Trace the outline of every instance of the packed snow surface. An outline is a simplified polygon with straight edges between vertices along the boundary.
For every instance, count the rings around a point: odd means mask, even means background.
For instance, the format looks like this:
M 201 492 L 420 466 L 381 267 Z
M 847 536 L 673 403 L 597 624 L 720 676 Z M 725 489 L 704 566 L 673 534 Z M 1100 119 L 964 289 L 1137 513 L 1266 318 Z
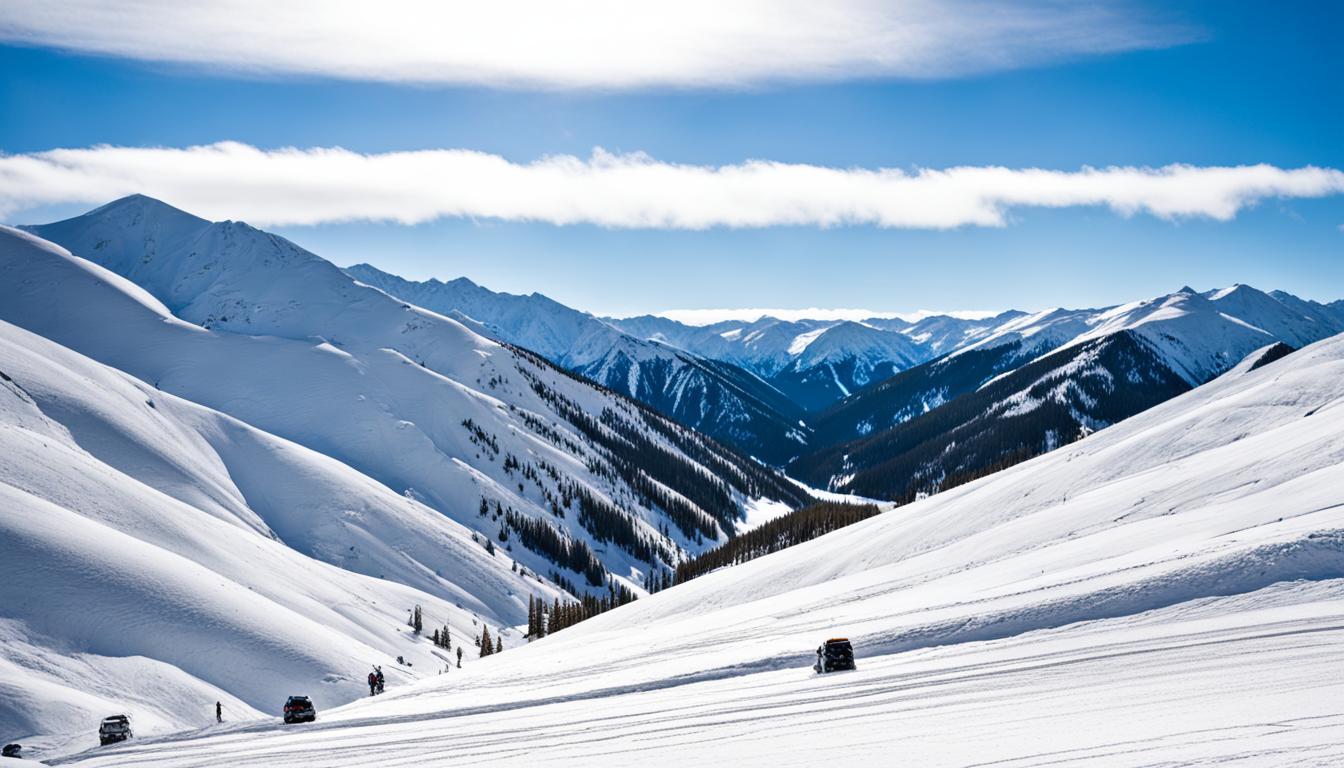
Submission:
M 89 751 L 55 763 L 84 766 L 441 765 L 1037 765 L 1338 764 L 1344 761 L 1344 677 L 1337 672 L 1344 647 L 1344 338 L 1334 337 L 1253 371 L 1243 365 L 1205 386 L 1048 455 L 795 547 L 654 595 L 457 674 L 400 687 L 385 696 L 322 712 L 314 725 L 283 727 L 271 719 Z M 809 668 L 815 646 L 837 634 L 855 641 L 859 670 L 817 677 Z

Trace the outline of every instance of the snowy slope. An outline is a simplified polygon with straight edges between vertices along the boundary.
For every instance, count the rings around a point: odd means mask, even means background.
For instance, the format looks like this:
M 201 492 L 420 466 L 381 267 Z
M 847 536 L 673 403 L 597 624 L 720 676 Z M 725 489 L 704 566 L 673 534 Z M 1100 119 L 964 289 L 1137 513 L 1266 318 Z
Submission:
M 1202 296 L 1188 288 L 1169 295 L 1123 305 L 1098 313 L 1087 321 L 1090 328 L 1068 343 L 1077 344 L 1123 330 L 1133 330 L 1157 349 L 1167 365 L 1193 385 L 1204 382 L 1226 370 L 1254 349 L 1277 341 L 1300 347 L 1344 330 L 1344 325 L 1303 314 L 1291 306 L 1248 286 L 1238 285 Z
M 1344 323 L 1323 306 L 1280 291 L 1265 293 L 1243 284 L 1200 294 L 1187 286 L 1173 293 L 1103 309 L 1085 310 L 1056 309 L 1014 318 L 982 338 L 959 348 L 954 354 L 964 354 L 971 350 L 984 350 L 1019 342 L 1026 351 L 1039 355 L 1067 345 L 1075 345 L 1124 330 L 1133 330 L 1161 352 L 1167 365 L 1195 386 L 1226 370 L 1252 350 L 1278 340 L 1298 348 L 1344 330 Z
M 728 362 L 751 371 L 790 397 L 799 406 L 810 411 L 820 409 L 860 388 L 935 356 L 934 348 L 899 331 L 867 323 L 805 320 L 792 323 L 767 316 L 752 322 L 729 321 L 698 327 L 685 325 L 660 317 L 645 316 L 607 321 L 633 335 L 686 349 L 701 357 Z M 900 323 L 902 330 L 910 324 Z
M 1336 305 L 1325 305 L 1278 291 L 1265 293 L 1241 284 L 1200 294 L 1187 287 L 1175 293 L 1113 307 L 1086 309 L 1054 308 L 1028 313 L 1013 310 L 978 320 L 935 315 L 912 322 L 896 318 L 870 318 L 859 323 L 809 320 L 789 322 L 766 316 L 752 322 L 728 321 L 705 326 L 688 326 L 665 318 L 649 316 L 607 320 L 632 334 L 676 345 L 704 357 L 730 361 L 762 376 L 806 408 L 820 413 L 806 421 L 821 434 L 808 443 L 815 450 L 833 442 L 830 410 L 853 407 L 844 400 L 916 366 L 972 352 L 981 353 L 977 366 L 989 373 L 975 384 L 1055 350 L 1123 330 L 1135 330 L 1170 357 L 1168 363 L 1193 385 L 1220 373 L 1250 350 L 1276 339 L 1297 347 L 1344 330 L 1344 315 Z M 869 431 L 892 423 L 887 416 L 907 418 L 920 412 L 919 404 L 952 397 L 967 390 L 954 381 L 941 381 L 899 406 L 851 420 L 848 428 L 867 423 Z M 963 380 L 967 364 L 959 364 L 957 378 Z
M 770 384 L 746 370 L 724 361 L 702 358 L 670 344 L 634 337 L 599 319 L 560 304 L 538 293 L 524 296 L 493 292 L 464 278 L 448 281 L 409 281 L 365 264 L 357 264 L 344 271 L 354 278 L 418 306 L 459 319 L 487 336 L 529 349 L 616 392 L 635 399 L 684 424 L 767 462 L 782 463 L 809 436 L 806 427 L 798 424 L 804 410 Z
M 1189 383 L 1169 367 L 1159 352 L 1134 331 L 1124 330 L 1079 344 L 1067 346 L 991 379 L 976 389 L 942 401 L 946 388 L 921 402 L 930 407 L 926 412 L 908 417 L 885 430 L 800 457 L 789 469 L 799 479 L 836 490 L 903 502 L 943 490 L 1052 450 L 1120 421 L 1191 388 Z M 951 375 L 984 375 L 983 365 L 998 365 L 1021 345 L 1015 345 L 951 356 L 930 367 L 943 387 L 950 387 Z M 883 383 L 879 390 L 899 405 L 902 392 L 896 383 L 927 386 L 927 379 L 912 378 L 923 366 Z M 878 393 L 869 393 L 854 407 L 871 405 Z M 837 428 L 842 429 L 839 419 L 853 414 L 839 411 L 831 415 Z
M 207 223 L 156 201 L 132 197 L 76 219 L 31 229 L 59 239 L 151 289 L 153 296 L 127 280 L 33 237 L 8 229 L 0 233 L 0 318 L 38 333 L 158 387 L 334 458 L 393 490 L 514 549 L 499 508 L 542 522 L 559 537 L 587 546 L 609 572 L 637 583 L 647 571 L 720 538 L 742 515 L 750 496 L 800 502 L 802 493 L 769 472 L 616 396 L 568 376 L 530 355 L 500 345 L 445 317 L 412 306 L 352 280 L 339 269 L 286 241 L 237 223 Z M 577 571 L 566 572 L 541 551 L 515 551 L 521 564 L 543 576 L 557 570 L 574 585 L 584 582 Z M 632 467 L 627 452 L 642 450 L 667 458 L 656 466 Z M 488 515 L 478 512 L 482 499 L 491 505 Z
M 470 674 L 433 680 L 334 712 L 312 729 L 282 729 L 265 722 L 229 733 L 125 745 L 61 764 L 187 766 L 299 763 L 316 766 L 360 765 L 375 748 L 380 763 L 616 765 L 643 764 L 770 765 L 860 764 L 977 765 L 1335 764 L 1344 759 L 1344 680 L 1335 672 L 1344 643 L 1344 338 L 1333 338 L 1253 370 L 1249 362 L 1210 383 L 1067 447 L 966 486 L 893 510 L 802 545 L 691 581 L 476 666 Z M 855 640 L 860 670 L 818 678 L 808 670 L 811 647 L 837 633 Z
M 1051 308 L 1032 313 L 1020 315 L 994 327 L 990 332 L 968 337 L 964 343 L 951 350 L 951 354 L 962 354 L 970 350 L 985 350 L 1015 344 L 1021 348 L 1023 356 L 1044 354 L 1090 331 L 1093 319 L 1104 310 Z
M 445 665 L 426 641 L 414 642 L 404 623 L 411 605 L 422 604 L 429 627 L 449 625 L 460 642 L 479 632 L 476 621 L 507 626 L 530 594 L 554 599 L 558 590 L 512 572 L 506 561 L 483 554 L 464 527 L 326 457 L 166 393 L 7 323 L 0 322 L 0 516 L 0 617 L 1 731 L 35 751 L 96 743 L 96 723 L 107 714 L 127 710 L 143 735 L 206 724 L 218 699 L 232 720 L 274 711 L 289 693 L 305 691 L 327 708 L 359 697 L 370 664 L 384 664 L 394 684 L 435 673 Z M 394 657 L 405 656 L 414 666 L 397 666 Z
M 1053 310 L 1016 317 L 980 339 L 932 362 L 915 366 L 839 402 L 812 418 L 812 449 L 791 466 L 791 471 L 808 482 L 837 484 L 859 493 L 907 495 L 903 489 L 936 490 L 917 479 L 962 476 L 1041 452 L 1126 417 L 1155 402 L 1213 378 L 1256 349 L 1280 342 L 1297 348 L 1344 330 L 1325 307 L 1279 292 L 1273 296 L 1242 285 L 1200 295 L 1191 289 L 1102 310 Z M 1068 418 L 1037 419 L 1033 426 L 991 423 L 1002 416 L 1015 417 L 1037 408 L 1042 400 L 1070 414 Z M 1100 367 L 1095 359 L 1098 343 L 1128 333 L 1139 344 L 1122 356 L 1111 355 Z M 995 446 L 973 454 L 965 428 L 975 420 L 980 436 L 992 435 Z M 887 464 L 899 452 L 907 455 L 903 467 Z M 915 453 L 925 453 L 913 470 L 910 466 Z M 943 452 L 956 450 L 964 456 L 943 458 Z M 1171 386 L 1173 376 L 1186 386 Z
M 624 336 L 597 358 L 572 370 L 613 390 L 633 398 L 686 425 L 711 436 L 759 460 L 774 465 L 782 464 L 810 439 L 810 430 L 802 420 L 804 410 L 783 392 L 751 372 L 730 363 L 698 357 L 660 343 Z
M 887 378 L 928 359 L 928 350 L 916 344 L 902 334 L 885 331 L 855 322 L 842 322 L 827 328 L 799 335 L 789 349 L 792 358 L 788 365 L 775 373 L 772 382 L 808 410 L 818 410 L 870 384 Z
M 864 321 L 866 325 L 902 333 L 916 343 L 927 347 L 935 356 L 942 355 L 968 345 L 992 333 L 998 328 L 1027 313 L 1015 310 L 1010 310 L 991 317 L 971 319 L 942 315 L 935 315 L 922 318 L 912 323 L 898 318 L 870 318 Z
M 410 281 L 377 269 L 367 264 L 357 264 L 343 270 L 358 281 L 421 307 L 446 315 L 455 311 L 479 321 L 499 338 L 537 353 L 569 369 L 584 365 L 602 357 L 608 349 L 619 344 L 625 334 L 597 318 L 562 305 L 539 293 L 525 296 L 493 292 L 465 278 L 444 282 L 436 280 Z

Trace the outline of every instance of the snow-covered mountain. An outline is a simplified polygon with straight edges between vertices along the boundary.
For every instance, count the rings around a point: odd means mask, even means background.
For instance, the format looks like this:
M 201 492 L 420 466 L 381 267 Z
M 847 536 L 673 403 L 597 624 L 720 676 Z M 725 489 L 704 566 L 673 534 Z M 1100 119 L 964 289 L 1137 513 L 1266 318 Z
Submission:
M 513 571 L 510 557 L 488 555 L 466 527 L 329 457 L 168 393 L 6 322 L 0 322 L 0 524 L 0 667 L 4 678 L 0 731 L 36 749 L 91 743 L 97 721 L 111 712 L 130 711 L 141 736 L 202 725 L 212 717 L 210 703 L 221 700 L 231 719 L 261 716 L 295 689 L 310 691 L 322 707 L 359 697 L 369 665 L 380 664 L 400 683 L 440 672 L 449 656 L 412 636 L 405 622 L 412 606 L 423 605 L 426 625 L 467 643 L 485 622 L 512 647 L 519 600 L 563 595 L 555 586 Z M 100 277 L 92 269 L 77 277 L 89 282 Z
M 448 281 L 409 281 L 363 263 L 344 270 L 357 280 L 416 305 L 459 319 L 493 338 L 531 350 L 614 391 L 640 401 L 666 415 L 764 461 L 781 464 L 805 445 L 810 431 L 801 421 L 804 409 L 759 376 L 720 359 L 705 359 L 673 345 L 634 337 L 603 320 L 565 306 L 538 293 L 523 296 L 492 292 L 464 278 Z
M 878 498 L 904 501 L 954 486 L 1053 449 L 1158 404 L 1190 388 L 1189 384 L 1163 363 L 1154 350 L 1131 331 L 1122 331 L 1059 350 L 1003 375 L 976 390 L 951 399 L 890 428 L 801 457 L 789 467 L 795 476 L 840 490 Z M 947 362 L 952 366 L 964 358 L 957 356 Z
M 62 763 L 81 767 L 305 764 L 321 768 L 365 764 L 371 751 L 388 764 L 420 764 L 440 759 L 466 764 L 787 766 L 912 764 L 928 766 L 1078 764 L 1335 764 L 1344 761 L 1344 679 L 1337 674 L 1344 629 L 1344 337 L 1334 337 L 1262 366 L 1259 354 L 1203 386 L 1056 452 L 789 549 L 698 578 L 455 673 L 322 714 L 313 727 L 284 728 L 273 720 L 85 753 Z M 814 647 L 832 636 L 848 636 L 856 648 L 858 671 L 817 677 L 809 670 Z
M 0 706 L 0 725 L 16 735 L 39 733 L 37 713 L 57 730 L 93 711 L 126 707 L 143 714 L 149 731 L 200 722 L 217 697 L 253 714 L 301 680 L 328 705 L 358 695 L 360 671 L 401 654 L 428 673 L 435 664 L 428 642 L 413 646 L 402 630 L 411 604 L 425 605 L 428 625 L 449 620 L 460 640 L 479 622 L 506 629 L 525 620 L 529 595 L 549 598 L 622 584 L 638 592 L 644 575 L 721 541 L 753 511 L 801 505 L 808 494 L 778 474 L 620 396 L 568 374 L 533 354 L 486 339 L 457 322 L 356 283 L 337 268 L 283 239 L 235 222 L 210 223 L 147 198 L 134 196 L 65 222 L 21 230 L 0 227 L 0 372 L 0 453 L 21 460 L 0 462 L 4 621 L 6 665 L 18 670 L 48 669 L 11 691 L 18 708 Z M 118 693 L 131 675 L 155 681 L 135 695 Z M 84 694 L 71 692 L 83 669 L 95 680 Z M 232 648 L 213 660 L 214 644 Z
M 927 359 L 927 351 L 899 333 L 891 333 L 856 322 L 844 322 L 797 336 L 788 349 L 789 363 L 772 375 L 771 382 L 808 410 L 820 409 L 861 388 L 889 377 Z
M 1102 310 L 1077 311 L 1055 310 L 1015 318 L 979 340 L 945 357 L 909 370 L 841 402 L 814 419 L 814 445 L 826 446 L 797 460 L 789 469 L 798 477 L 836 489 L 884 498 L 906 499 L 943 488 L 1052 449 L 1129 416 L 1222 373 L 1256 349 L 1278 343 L 1298 347 L 1344 331 L 1344 322 L 1320 305 L 1283 294 L 1280 299 L 1244 285 L 1201 294 L 1187 288 L 1169 295 Z
M 529 354 L 502 347 L 455 322 L 359 284 L 327 262 L 276 236 L 233 222 L 210 223 L 149 199 L 134 196 L 65 222 L 30 229 L 127 278 L 165 304 L 156 310 L 111 289 L 80 286 L 99 297 L 72 296 L 58 303 L 69 284 L 23 289 L 3 309 L 9 319 L 168 390 L 325 453 L 471 526 L 480 526 L 476 507 L 481 498 L 539 516 L 596 548 L 613 573 L 624 578 L 648 569 L 652 552 L 662 558 L 722 537 L 753 497 L 797 500 L 797 490 L 776 475 L 610 393 L 595 389 Z M 35 252 L 21 267 L 71 273 L 87 265 L 31 240 L 14 244 Z M 625 468 L 629 449 L 666 457 L 669 466 Z M 125 320 L 97 323 L 100 295 L 109 293 Z M 576 515 L 572 505 L 591 492 L 594 508 Z M 619 532 L 592 533 L 605 514 Z
M 931 345 L 915 341 L 902 330 L 883 329 L 870 322 L 804 320 L 793 322 L 767 317 L 751 322 L 728 321 L 706 326 L 689 326 L 661 317 L 644 316 L 607 321 L 632 335 L 685 349 L 703 357 L 728 362 L 753 372 L 779 389 L 805 410 L 818 410 L 855 391 L 928 359 L 936 354 Z
M 400 296 L 418 298 L 443 311 L 476 312 L 495 336 L 544 349 L 551 359 L 773 463 L 789 462 L 790 472 L 810 482 L 896 499 L 931 490 L 1069 441 L 1216 376 L 1252 350 L 1277 341 L 1296 348 L 1344 329 L 1344 319 L 1334 308 L 1280 292 L 1267 294 L 1243 285 L 1202 293 L 1186 288 L 1162 297 L 1097 309 L 1053 308 L 1032 313 L 1012 311 L 982 320 L 935 316 L 914 321 L 874 318 L 862 322 L 761 319 L 692 326 L 656 316 L 601 320 L 540 297 L 496 295 L 463 280 L 411 284 L 363 265 L 351 273 Z M 943 411 L 898 434 L 886 432 L 1056 351 L 1073 350 L 1053 358 L 1060 371 L 1044 377 L 1051 381 L 1092 368 L 1074 359 L 1096 354 L 1100 346 L 1075 347 L 1130 330 L 1136 336 L 1101 345 L 1117 355 L 1106 360 L 1124 369 L 1108 370 L 1118 383 L 1076 382 L 1051 396 L 1065 416 L 1043 420 L 1042 413 L 1005 427 L 995 400 L 960 403 L 958 419 Z M 994 389 L 1004 399 L 1037 389 L 1044 368 L 1040 365 Z M 967 441 L 965 430 L 972 421 L 981 440 Z M 1168 372 L 1185 383 L 1170 385 Z
M 995 329 L 1025 314 L 1016 310 L 1010 310 L 991 317 L 972 319 L 943 315 L 928 316 L 913 322 L 897 318 L 869 318 L 863 322 L 870 326 L 902 333 L 916 343 L 925 346 L 936 356 L 942 355 L 968 345 L 990 333 Z

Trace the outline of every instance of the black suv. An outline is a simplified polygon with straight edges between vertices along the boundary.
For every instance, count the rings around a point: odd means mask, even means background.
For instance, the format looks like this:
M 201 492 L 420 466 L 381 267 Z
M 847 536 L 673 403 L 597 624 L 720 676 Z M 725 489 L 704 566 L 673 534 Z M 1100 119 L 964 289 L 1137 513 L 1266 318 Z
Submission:
M 122 714 L 105 717 L 99 727 L 100 744 L 104 746 L 127 740 L 133 736 L 129 716 Z
M 833 638 L 826 641 L 817 651 L 817 661 L 813 668 L 819 673 L 826 673 L 841 670 L 855 670 L 853 647 L 847 638 Z
M 315 722 L 316 713 L 313 705 L 308 696 L 290 696 L 284 705 L 283 714 L 283 721 L 288 724 L 303 722 Z

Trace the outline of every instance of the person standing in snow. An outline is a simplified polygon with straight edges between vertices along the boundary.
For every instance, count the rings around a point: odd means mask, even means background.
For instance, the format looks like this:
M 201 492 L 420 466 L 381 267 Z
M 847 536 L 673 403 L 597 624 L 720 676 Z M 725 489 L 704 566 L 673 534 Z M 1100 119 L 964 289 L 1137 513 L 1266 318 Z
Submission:
M 216 715 L 217 723 L 222 723 L 222 703 L 218 701 L 216 703 Z
M 370 696 L 376 696 L 378 680 L 377 675 L 371 671 L 368 676 L 368 683 L 370 691 Z
M 384 676 L 380 666 L 375 667 L 377 687 L 378 693 L 382 693 L 384 689 Z

